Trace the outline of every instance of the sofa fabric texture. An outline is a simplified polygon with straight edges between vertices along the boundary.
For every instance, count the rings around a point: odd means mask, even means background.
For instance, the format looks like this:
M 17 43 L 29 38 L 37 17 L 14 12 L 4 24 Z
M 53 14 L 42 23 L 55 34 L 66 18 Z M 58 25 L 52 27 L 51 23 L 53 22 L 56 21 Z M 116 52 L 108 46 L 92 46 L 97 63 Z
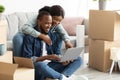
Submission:
M 84 21 L 84 18 L 82 17 L 68 17 L 64 19 L 63 18 L 62 22 L 61 22 L 65 29 L 68 33 L 70 36 L 76 36 L 76 25 L 82 25 Z

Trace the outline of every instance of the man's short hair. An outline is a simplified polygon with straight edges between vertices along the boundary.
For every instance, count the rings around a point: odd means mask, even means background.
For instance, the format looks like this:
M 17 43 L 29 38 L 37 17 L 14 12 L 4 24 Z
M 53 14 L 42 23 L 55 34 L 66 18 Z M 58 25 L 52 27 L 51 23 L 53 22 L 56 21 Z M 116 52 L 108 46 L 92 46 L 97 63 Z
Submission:
M 37 19 L 42 19 L 44 15 L 48 15 L 49 17 L 50 13 L 46 11 L 40 11 L 37 17 Z

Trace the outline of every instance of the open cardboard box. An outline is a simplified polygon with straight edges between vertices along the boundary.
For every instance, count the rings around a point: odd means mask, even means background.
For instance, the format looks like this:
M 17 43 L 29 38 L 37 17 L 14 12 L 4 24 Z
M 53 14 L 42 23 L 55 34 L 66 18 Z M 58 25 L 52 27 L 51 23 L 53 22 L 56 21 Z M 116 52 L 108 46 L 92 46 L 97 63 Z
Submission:
M 14 57 L 14 60 L 15 64 L 8 63 L 2 62 L 0 62 L 0 80 L 34 80 L 34 67 L 33 63 L 31 59 L 18 57 Z

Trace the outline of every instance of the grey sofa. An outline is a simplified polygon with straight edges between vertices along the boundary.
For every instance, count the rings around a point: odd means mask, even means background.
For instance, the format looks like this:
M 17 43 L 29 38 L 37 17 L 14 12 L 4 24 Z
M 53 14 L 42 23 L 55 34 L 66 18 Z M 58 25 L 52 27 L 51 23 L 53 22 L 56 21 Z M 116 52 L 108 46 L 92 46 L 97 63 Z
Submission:
M 12 40 L 14 36 L 17 32 L 21 30 L 21 26 L 31 19 L 31 18 L 33 15 L 37 15 L 37 13 L 31 12 L 17 12 L 15 13 L 10 14 L 6 15 L 5 14 L 5 19 L 6 19 L 8 24 L 7 39 L 7 50 L 13 50 L 13 47 Z M 79 25 L 77 24 L 82 25 L 80 24 L 85 25 L 86 22 L 84 18 L 82 17 L 65 17 L 65 18 L 62 22 L 62 23 L 64 27 L 68 33 L 70 37 L 71 41 L 71 42 L 75 47 L 76 45 L 76 25 Z M 87 26 L 85 26 L 85 27 L 85 46 L 88 46 L 88 36 L 87 31 L 88 33 Z M 64 44 L 63 42 L 63 46 L 62 49 L 65 49 Z

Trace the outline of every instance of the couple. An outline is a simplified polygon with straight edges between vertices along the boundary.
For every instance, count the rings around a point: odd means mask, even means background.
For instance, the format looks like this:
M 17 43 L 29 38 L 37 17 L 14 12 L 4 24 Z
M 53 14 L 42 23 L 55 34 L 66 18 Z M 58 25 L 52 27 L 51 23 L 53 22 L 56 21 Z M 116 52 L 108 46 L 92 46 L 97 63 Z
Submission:
M 75 60 L 73 61 L 59 62 L 60 58 L 59 59 L 59 55 L 61 55 L 61 50 L 62 40 L 64 40 L 67 46 L 65 47 L 72 47 L 72 46 L 66 39 L 66 34 L 63 30 L 64 37 L 63 38 L 62 32 L 57 31 L 57 27 L 59 26 L 51 27 L 51 25 L 53 26 L 55 24 L 61 25 L 59 24 L 64 17 L 64 11 L 60 6 L 56 5 L 52 7 L 51 7 L 50 11 L 52 11 L 51 14 L 45 10 L 45 8 L 41 11 L 39 11 L 39 13 L 37 17 L 37 24 L 34 28 L 35 31 L 40 33 L 45 37 L 49 38 L 50 37 L 50 39 L 47 44 L 47 40 L 46 42 L 45 39 L 41 39 L 40 36 L 36 37 L 31 36 L 26 34 L 24 37 L 24 42 L 22 51 L 23 55 L 23 57 L 31 58 L 33 60 L 35 68 L 35 80 L 68 80 L 70 79 L 66 77 L 68 77 L 71 76 L 80 66 L 82 62 L 81 58 L 79 57 Z M 44 52 L 48 54 L 42 57 L 43 49 L 45 49 Z M 52 61 L 47 64 L 44 61 L 43 63 L 44 60 L 50 60 Z M 80 80 L 88 80 L 86 79 L 82 79 L 82 76 Z M 62 30 L 63 29 L 58 28 L 58 30 Z M 51 9 L 54 8 L 54 11 Z M 54 13 L 52 15 L 52 12 Z M 57 21 L 56 22 L 56 23 L 53 22 Z M 58 11 L 55 11 L 56 10 Z M 53 16 L 54 15 L 56 16 Z M 49 37 L 48 36 L 49 34 Z

